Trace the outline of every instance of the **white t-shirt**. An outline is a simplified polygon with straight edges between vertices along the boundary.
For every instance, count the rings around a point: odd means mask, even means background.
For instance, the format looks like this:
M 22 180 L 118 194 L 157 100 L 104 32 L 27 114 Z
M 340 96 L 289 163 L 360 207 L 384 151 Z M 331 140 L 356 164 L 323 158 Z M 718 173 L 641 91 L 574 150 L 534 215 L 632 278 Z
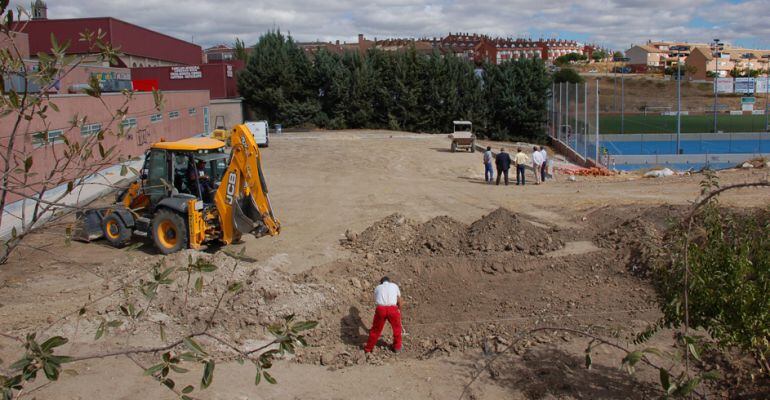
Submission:
M 483 158 L 485 164 L 491 164 L 493 159 L 494 158 L 492 153 L 491 150 L 486 150 L 488 151 L 485 151 Z
M 532 160 L 534 164 L 539 166 L 540 164 L 541 166 L 544 161 L 543 156 L 541 151 L 537 150 L 539 151 L 534 151 L 532 155 Z
M 547 151 L 546 149 L 541 149 L 540 152 L 541 153 L 543 162 L 546 162 L 548 160 L 548 156 Z
M 375 296 L 375 303 L 378 305 L 388 306 L 392 306 L 397 305 L 397 300 L 400 295 L 400 291 L 399 286 L 395 284 L 390 282 L 384 282 L 376 287 L 374 292 Z

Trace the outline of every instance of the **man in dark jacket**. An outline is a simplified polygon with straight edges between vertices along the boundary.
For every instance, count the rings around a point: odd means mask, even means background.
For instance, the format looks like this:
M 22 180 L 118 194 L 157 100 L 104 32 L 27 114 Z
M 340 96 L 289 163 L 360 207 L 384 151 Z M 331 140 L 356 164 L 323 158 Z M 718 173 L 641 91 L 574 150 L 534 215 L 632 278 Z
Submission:
M 510 155 L 506 152 L 504 148 L 501 148 L 499 154 L 495 157 L 495 161 L 497 169 L 497 177 L 496 184 L 499 186 L 500 182 L 501 175 L 505 175 L 504 176 L 505 185 L 508 185 L 508 172 L 510 168 L 511 163 L 511 159 Z

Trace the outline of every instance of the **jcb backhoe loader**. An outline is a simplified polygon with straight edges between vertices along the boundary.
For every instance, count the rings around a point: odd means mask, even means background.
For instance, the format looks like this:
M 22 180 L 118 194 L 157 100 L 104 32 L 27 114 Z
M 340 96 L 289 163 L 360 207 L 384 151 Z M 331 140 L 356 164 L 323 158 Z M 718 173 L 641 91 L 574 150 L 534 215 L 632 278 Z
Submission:
M 109 207 L 89 210 L 78 214 L 79 225 L 74 238 L 89 241 L 103 237 L 114 246 L 120 247 L 129 243 L 133 234 L 151 237 L 155 245 L 162 254 L 169 254 L 185 248 L 199 249 L 205 243 L 215 241 L 228 244 L 238 240 L 244 233 L 251 233 L 258 237 L 266 234 L 275 235 L 280 234 L 280 224 L 273 214 L 261 165 L 261 156 L 252 134 L 245 125 L 235 125 L 230 134 L 232 147 L 228 155 L 225 151 L 225 144 L 221 141 L 209 138 L 194 138 L 171 142 L 160 142 L 153 144 L 147 153 L 140 177 L 118 196 L 117 203 Z

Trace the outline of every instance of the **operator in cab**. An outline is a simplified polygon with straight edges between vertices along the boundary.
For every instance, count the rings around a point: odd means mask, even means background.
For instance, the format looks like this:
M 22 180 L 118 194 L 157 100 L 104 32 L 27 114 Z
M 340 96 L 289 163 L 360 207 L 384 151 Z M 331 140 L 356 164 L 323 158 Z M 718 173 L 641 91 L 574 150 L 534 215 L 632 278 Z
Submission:
M 211 192 L 213 188 L 210 178 L 205 174 L 205 161 L 199 159 L 196 163 L 195 168 L 190 168 L 188 171 L 188 179 L 198 187 L 203 201 L 207 203 L 211 202 Z

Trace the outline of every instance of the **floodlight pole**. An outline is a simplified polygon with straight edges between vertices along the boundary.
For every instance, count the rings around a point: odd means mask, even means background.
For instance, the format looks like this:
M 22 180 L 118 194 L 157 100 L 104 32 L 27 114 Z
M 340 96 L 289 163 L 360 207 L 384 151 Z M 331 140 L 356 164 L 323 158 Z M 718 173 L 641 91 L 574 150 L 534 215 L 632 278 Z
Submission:
M 563 84 L 561 81 L 559 84 L 559 91 L 560 89 L 559 98 L 559 112 L 557 118 L 557 139 L 561 141 L 561 127 L 562 123 L 561 121 L 562 117 L 563 97 Z
M 766 78 L 765 93 L 765 131 L 770 133 L 770 128 L 768 116 L 768 92 L 770 92 L 770 59 L 768 59 L 767 64 Z
M 580 118 L 580 111 L 578 111 L 578 106 L 580 106 L 580 84 L 579 82 L 575 82 L 575 150 L 577 150 L 577 136 L 579 131 L 578 128 L 578 118 Z
M 552 88 L 551 109 L 550 118 L 552 126 L 552 137 L 554 137 L 556 132 L 556 131 L 555 127 L 557 123 L 556 120 L 556 103 L 555 86 L 555 82 L 553 82 L 552 84 Z
M 567 80 L 565 83 L 566 88 L 565 93 L 566 91 L 565 100 L 565 126 L 569 127 L 569 97 L 570 99 L 569 92 L 569 88 L 570 84 Z M 569 132 L 565 132 L 565 141 L 564 139 L 565 144 L 569 145 Z M 568 130 L 572 128 L 567 128 L 567 130 Z
M 587 149 L 587 145 L 588 125 L 589 127 L 588 120 L 588 83 L 587 80 L 584 84 L 584 141 L 584 145 L 585 157 L 587 158 L 588 151 Z
M 600 136 L 599 134 L 600 130 L 599 123 L 599 106 L 600 100 L 599 93 L 600 95 L 599 88 L 599 80 L 597 77 L 596 82 L 596 90 L 595 92 L 596 96 L 595 109 L 596 113 L 595 118 L 595 162 L 598 167 L 599 163 L 599 140 Z
M 677 127 L 676 150 L 677 155 L 681 154 L 681 58 L 681 54 L 677 52 Z
M 715 38 L 713 43 L 714 47 L 714 52 L 711 54 L 714 55 L 715 61 L 715 66 L 714 89 L 714 96 L 713 125 L 714 125 L 713 129 L 714 133 L 718 133 L 717 118 L 718 94 L 719 65 L 719 61 L 721 57 L 721 53 L 719 51 L 719 39 Z
M 621 134 L 624 134 L 624 82 L 625 68 L 624 66 L 621 72 Z

